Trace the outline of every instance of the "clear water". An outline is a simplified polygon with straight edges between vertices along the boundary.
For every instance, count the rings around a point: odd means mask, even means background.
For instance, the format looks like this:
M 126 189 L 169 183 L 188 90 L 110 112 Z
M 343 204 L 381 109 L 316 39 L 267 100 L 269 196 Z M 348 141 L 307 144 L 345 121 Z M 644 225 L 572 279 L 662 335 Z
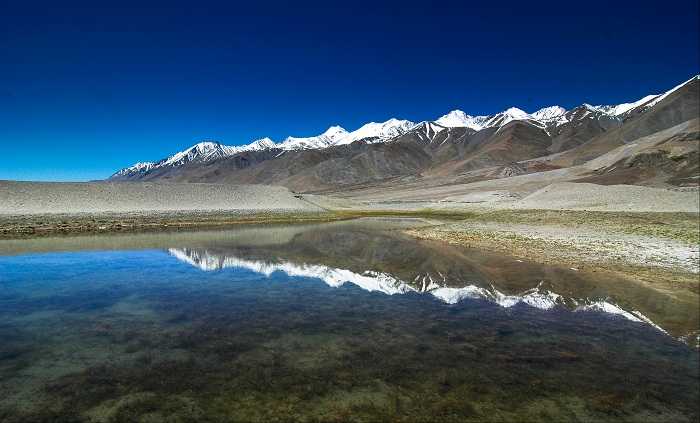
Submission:
M 374 220 L 327 224 L 240 228 L 223 231 L 159 234 L 96 236 L 0 242 L 0 421 L 319 421 L 698 421 L 698 350 L 681 341 L 698 334 L 698 303 L 680 299 L 628 281 L 540 265 L 433 242 L 419 242 L 401 234 L 400 228 L 417 222 Z

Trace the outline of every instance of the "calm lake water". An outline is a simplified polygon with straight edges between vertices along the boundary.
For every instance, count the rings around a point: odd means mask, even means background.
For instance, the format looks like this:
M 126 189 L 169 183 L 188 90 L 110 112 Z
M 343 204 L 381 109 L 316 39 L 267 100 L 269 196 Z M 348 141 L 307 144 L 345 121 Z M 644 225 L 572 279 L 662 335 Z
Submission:
M 645 286 L 599 274 L 545 266 L 435 242 L 419 242 L 402 234 L 401 229 L 419 221 L 369 219 L 329 224 L 249 227 L 220 231 L 74 237 L 0 242 L 0 421 L 286 421 L 291 419 L 317 421 L 698 421 L 698 352 L 694 344 L 698 331 L 698 302 L 658 292 Z

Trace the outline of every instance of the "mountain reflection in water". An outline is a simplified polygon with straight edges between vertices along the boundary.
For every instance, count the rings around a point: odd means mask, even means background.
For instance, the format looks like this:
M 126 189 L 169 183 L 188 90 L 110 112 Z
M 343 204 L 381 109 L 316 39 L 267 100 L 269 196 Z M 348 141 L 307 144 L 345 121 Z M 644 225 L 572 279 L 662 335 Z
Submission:
M 500 421 L 697 421 L 699 392 L 698 350 L 677 339 L 698 334 L 698 298 L 684 298 L 599 272 L 571 270 L 524 261 L 497 254 L 408 237 L 400 229 L 423 223 L 415 220 L 367 219 L 323 224 L 238 227 L 230 230 L 49 238 L 0 242 L 0 422 L 96 421 Z
M 376 291 L 391 295 L 411 292 L 428 293 L 451 305 L 465 299 L 484 299 L 508 308 L 520 303 L 541 309 L 550 309 L 557 305 L 576 312 L 591 311 L 621 316 L 631 321 L 642 322 L 691 344 L 695 344 L 700 325 L 697 300 L 675 298 L 644 285 L 603 273 L 578 271 L 517 260 L 500 254 L 458 247 L 439 242 L 422 240 L 418 241 L 401 233 L 401 227 L 412 224 L 407 220 L 387 221 L 367 219 L 364 223 L 346 222 L 297 228 L 286 236 L 276 238 L 270 234 L 274 229 L 258 229 L 256 235 L 239 237 L 235 236 L 196 246 L 168 248 L 171 255 L 204 271 L 232 268 L 244 268 L 267 276 L 277 271 L 293 276 L 317 278 L 334 288 L 348 282 L 368 291 Z
M 276 263 L 259 260 L 249 260 L 222 253 L 213 253 L 205 249 L 170 248 L 168 252 L 173 256 L 204 271 L 213 271 L 229 268 L 243 268 L 269 277 L 275 272 L 282 272 L 291 277 L 304 277 L 320 279 L 331 287 L 339 287 L 348 282 L 370 292 L 380 292 L 388 295 L 401 294 L 412 292 L 429 294 L 448 304 L 455 304 L 465 299 L 481 299 L 493 302 L 503 307 L 511 307 L 521 303 L 544 310 L 550 309 L 558 305 L 566 306 L 576 311 L 595 311 L 618 315 L 632 321 L 644 322 L 663 332 L 664 330 L 638 311 L 626 311 L 617 305 L 605 300 L 599 299 L 565 297 L 542 287 L 544 281 L 539 282 L 537 286 L 515 295 L 507 295 L 495 288 L 492 284 L 483 287 L 475 285 L 451 287 L 443 273 L 436 271 L 442 279 L 436 281 L 431 274 L 416 275 L 409 284 L 390 274 L 369 270 L 359 273 L 350 270 L 336 268 L 315 264 L 296 263 L 285 261 Z

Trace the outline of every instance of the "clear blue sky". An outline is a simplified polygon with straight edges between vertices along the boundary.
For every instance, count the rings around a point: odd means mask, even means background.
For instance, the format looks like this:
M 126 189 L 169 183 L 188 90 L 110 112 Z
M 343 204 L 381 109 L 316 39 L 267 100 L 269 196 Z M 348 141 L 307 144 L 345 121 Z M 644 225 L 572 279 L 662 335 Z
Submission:
M 161 4 L 148 2 L 27 2 L 0 0 L 0 179 L 82 180 L 103 178 L 135 161 L 156 160 L 207 137 L 235 146 L 266 135 L 278 141 L 288 135 L 315 135 L 334 123 L 351 130 L 368 121 L 380 121 L 395 117 L 419 121 L 435 118 L 457 107 L 471 114 L 488 114 L 516 105 L 530 112 L 553 103 L 569 108 L 584 102 L 597 104 L 629 101 L 670 88 L 698 72 L 698 1 L 690 1 L 483 2 L 451 1 L 409 3 L 405 1 L 244 2 L 170 1 Z

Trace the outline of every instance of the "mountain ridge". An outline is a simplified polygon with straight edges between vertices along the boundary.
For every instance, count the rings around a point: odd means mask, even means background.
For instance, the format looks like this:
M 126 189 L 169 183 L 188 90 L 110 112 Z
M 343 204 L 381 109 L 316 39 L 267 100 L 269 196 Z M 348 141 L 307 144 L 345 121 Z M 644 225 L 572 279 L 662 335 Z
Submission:
M 437 119 L 417 123 L 393 118 L 381 123 L 371 122 L 351 132 L 339 126 L 331 126 L 322 134 L 311 137 L 288 137 L 279 143 L 265 137 L 243 146 L 227 146 L 215 141 L 205 141 L 156 162 L 139 162 L 112 175 L 111 180 L 157 180 L 162 178 L 180 181 L 235 181 L 225 175 L 234 172 L 246 183 L 278 183 L 289 186 L 289 178 L 296 180 L 293 189 L 305 184 L 301 176 L 313 170 L 316 189 L 331 179 L 335 185 L 346 185 L 338 175 L 346 175 L 349 184 L 411 174 L 420 175 L 432 159 L 438 168 L 452 167 L 452 172 L 531 159 L 572 149 L 636 120 L 684 87 L 697 87 L 698 75 L 662 94 L 646 96 L 637 101 L 609 106 L 593 106 L 585 103 L 570 110 L 551 105 L 530 114 L 514 106 L 494 115 L 474 117 L 456 109 Z M 679 123 L 673 116 L 665 119 L 660 129 Z M 288 158 L 286 165 L 268 162 Z M 297 166 L 292 160 L 304 163 L 306 168 Z M 388 148 L 380 145 L 394 143 L 399 145 Z M 262 163 L 263 169 L 251 170 Z M 463 158 L 468 160 L 454 167 Z M 423 150 L 419 152 L 411 143 Z M 338 168 L 347 166 L 346 172 Z

